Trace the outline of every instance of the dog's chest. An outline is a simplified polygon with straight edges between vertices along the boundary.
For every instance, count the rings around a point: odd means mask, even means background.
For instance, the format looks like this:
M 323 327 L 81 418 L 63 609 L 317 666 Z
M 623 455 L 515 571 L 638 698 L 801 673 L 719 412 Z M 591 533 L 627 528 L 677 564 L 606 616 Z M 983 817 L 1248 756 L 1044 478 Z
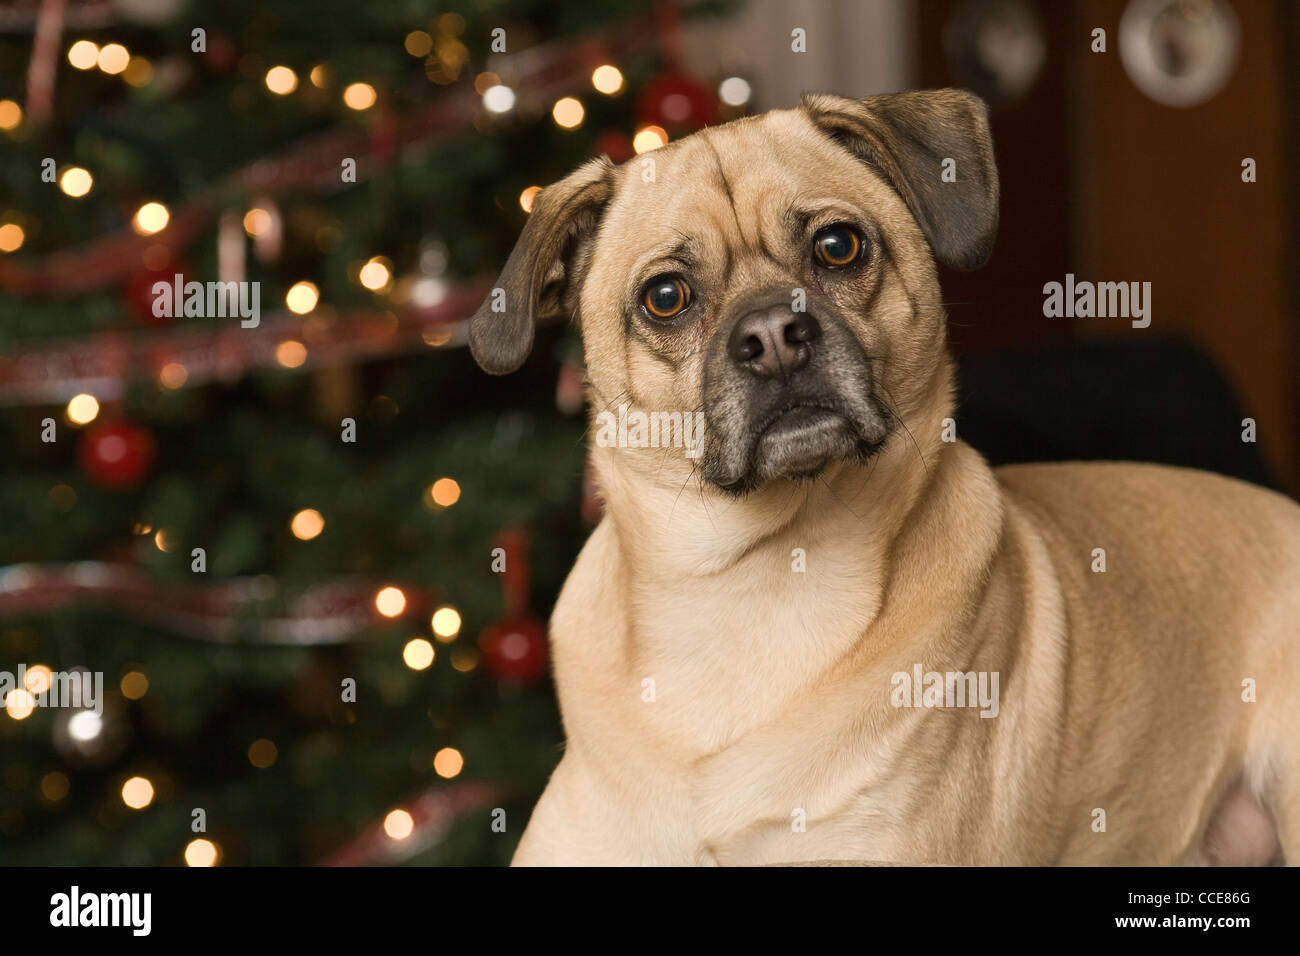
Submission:
M 636 588 L 631 601 L 632 661 L 642 687 L 653 688 L 654 706 L 641 711 L 650 732 L 691 756 L 711 753 L 779 714 L 781 707 L 815 681 L 859 640 L 880 606 L 877 578 L 864 555 L 846 549 L 817 553 L 818 575 L 811 579 L 804 569 L 807 557 L 794 548 L 779 547 L 755 553 L 726 574 L 704 579 L 687 579 L 670 588 L 648 582 Z

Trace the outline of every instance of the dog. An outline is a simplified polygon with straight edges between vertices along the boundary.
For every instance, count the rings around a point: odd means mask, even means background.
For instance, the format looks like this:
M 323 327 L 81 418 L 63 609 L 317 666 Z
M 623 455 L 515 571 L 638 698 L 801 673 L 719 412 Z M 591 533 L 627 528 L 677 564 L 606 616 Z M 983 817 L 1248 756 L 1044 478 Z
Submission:
M 1300 863 L 1300 505 L 1266 490 L 1208 473 L 1124 462 L 991 467 L 955 434 L 954 377 L 935 262 L 973 270 L 989 257 L 997 228 L 999 186 L 985 104 L 962 90 L 936 90 L 854 98 L 811 93 L 798 106 L 707 128 L 618 166 L 596 159 L 542 191 L 492 293 L 469 322 L 470 348 L 485 372 L 505 375 L 525 362 L 539 318 L 569 315 L 583 337 L 591 418 L 613 409 L 704 414 L 705 431 L 695 454 L 638 441 L 592 444 L 591 459 L 606 513 L 583 548 L 553 610 L 550 645 L 567 746 L 523 834 L 513 862 L 520 865 L 741 865 L 822 861 L 968 865 Z

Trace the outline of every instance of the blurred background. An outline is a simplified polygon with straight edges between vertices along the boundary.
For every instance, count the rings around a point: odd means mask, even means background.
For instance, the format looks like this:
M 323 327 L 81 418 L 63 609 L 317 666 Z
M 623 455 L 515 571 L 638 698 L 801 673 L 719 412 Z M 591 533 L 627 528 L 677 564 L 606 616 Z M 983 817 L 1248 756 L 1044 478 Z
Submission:
M 0 4 L 0 436 L 0 672 L 12 673 L 0 716 L 0 864 L 494 864 L 507 862 L 563 743 L 547 669 L 545 622 L 563 577 L 601 509 L 585 474 L 581 348 L 571 328 L 548 325 L 523 371 L 489 380 L 469 360 L 463 326 L 510 250 L 537 190 L 600 152 L 619 162 L 712 123 L 797 102 L 804 89 L 859 95 L 921 87 L 965 85 L 989 101 L 1003 191 L 1001 227 L 992 262 L 974 274 L 942 273 L 962 386 L 959 432 L 993 461 L 1118 457 L 1210 468 L 1291 492 L 1300 490 L 1299 192 L 1300 14 L 1282 0 L 795 0 L 557 4 L 539 0 L 27 0 Z M 1044 317 L 1044 283 L 1078 281 L 1151 282 L 1151 323 Z M 259 321 L 157 313 L 154 285 L 185 280 L 259 283 Z M 94 709 L 41 707 L 58 673 L 103 673 L 103 696 Z

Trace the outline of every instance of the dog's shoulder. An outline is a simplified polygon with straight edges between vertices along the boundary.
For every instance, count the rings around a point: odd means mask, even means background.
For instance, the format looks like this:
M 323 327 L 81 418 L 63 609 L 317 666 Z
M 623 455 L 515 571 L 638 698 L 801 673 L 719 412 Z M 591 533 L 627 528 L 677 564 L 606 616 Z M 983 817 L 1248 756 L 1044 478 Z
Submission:
M 998 466 L 994 470 L 1000 484 L 1013 495 L 1039 499 L 1060 498 L 1089 501 L 1100 497 L 1113 504 L 1119 499 L 1139 499 L 1158 504 L 1162 499 L 1182 507 L 1192 503 L 1217 506 L 1221 509 L 1275 510 L 1300 514 L 1300 506 L 1286 496 L 1235 478 L 1201 470 L 1153 463 L 1103 461 L 1018 464 Z
M 1207 547 L 1226 552 L 1242 549 L 1273 552 L 1281 564 L 1293 566 L 1300 562 L 1300 505 L 1282 494 L 1232 478 L 1199 470 L 1163 465 L 1125 462 L 1070 462 L 1066 463 L 1009 465 L 994 470 L 1005 495 L 1063 538 L 1073 542 L 1126 541 L 1163 560 L 1185 548 L 1195 552 Z

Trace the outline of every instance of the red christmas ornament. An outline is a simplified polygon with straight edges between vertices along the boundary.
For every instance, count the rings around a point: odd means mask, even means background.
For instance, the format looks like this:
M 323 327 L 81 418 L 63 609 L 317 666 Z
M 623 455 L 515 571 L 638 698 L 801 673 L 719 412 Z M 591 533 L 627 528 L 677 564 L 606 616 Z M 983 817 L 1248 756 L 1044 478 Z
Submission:
M 643 124 L 658 125 L 670 131 L 694 131 L 718 121 L 719 115 L 717 98 L 710 87 L 682 73 L 669 71 L 661 74 L 644 87 L 638 99 L 638 116 Z
M 161 281 L 174 287 L 176 273 L 186 275 L 185 269 L 179 263 L 171 263 L 159 269 L 143 268 L 129 275 L 123 287 L 123 298 L 128 311 L 144 324 L 152 326 L 163 326 L 171 324 L 174 320 L 174 316 L 159 316 L 154 314 L 155 295 L 153 291 L 155 284 Z
M 484 630 L 479 642 L 485 668 L 495 679 L 506 683 L 531 684 L 545 673 L 547 665 L 547 644 L 544 624 L 534 618 L 527 615 L 504 620 Z
M 238 59 L 238 51 L 229 37 L 222 33 L 212 33 L 207 40 L 207 49 L 203 59 L 208 68 L 216 73 L 226 73 L 233 69 Z
M 485 669 L 495 678 L 504 683 L 524 685 L 534 682 L 545 673 L 547 666 L 547 642 L 545 625 L 526 610 L 531 567 L 528 556 L 529 535 L 523 529 L 512 529 L 499 535 L 496 544 L 505 551 L 505 566 L 501 573 L 506 615 L 501 621 L 485 629 L 478 639 Z
M 605 154 L 614 164 L 619 164 L 635 156 L 635 150 L 632 140 L 622 131 L 614 128 L 610 128 L 603 131 L 598 138 L 596 146 L 596 154 Z
M 154 459 L 154 440 L 151 433 L 144 427 L 127 421 L 99 422 L 83 432 L 78 445 L 78 458 L 82 469 L 90 480 L 102 487 L 115 490 L 128 488 L 138 483 L 145 475 Z

